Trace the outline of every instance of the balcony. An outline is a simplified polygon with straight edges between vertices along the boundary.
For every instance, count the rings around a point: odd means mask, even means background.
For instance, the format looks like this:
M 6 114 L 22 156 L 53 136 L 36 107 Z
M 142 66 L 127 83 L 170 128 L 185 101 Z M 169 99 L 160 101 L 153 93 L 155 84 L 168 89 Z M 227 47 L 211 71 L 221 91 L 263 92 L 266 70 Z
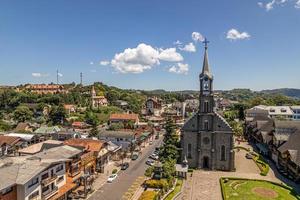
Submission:
M 52 188 L 54 189 L 49 189 L 43 192 L 42 195 L 42 200 L 46 200 L 50 198 L 52 196 L 58 192 L 58 187 L 56 186 L 54 187 Z
M 56 180 L 57 176 L 58 175 L 54 175 L 52 176 L 51 176 L 42 180 L 41 182 L 43 186 L 47 185 Z

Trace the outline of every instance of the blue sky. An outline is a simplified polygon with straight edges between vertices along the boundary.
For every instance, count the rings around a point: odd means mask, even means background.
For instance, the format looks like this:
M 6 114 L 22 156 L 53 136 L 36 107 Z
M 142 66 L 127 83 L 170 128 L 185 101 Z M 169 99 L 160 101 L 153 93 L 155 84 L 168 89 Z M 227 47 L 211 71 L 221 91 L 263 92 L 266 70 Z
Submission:
M 61 74 L 60 81 L 64 83 L 80 81 L 79 75 L 82 71 L 84 78 L 84 84 L 89 84 L 95 81 L 100 81 L 106 84 L 123 88 L 181 90 L 199 88 L 198 75 L 202 67 L 203 51 L 202 38 L 207 37 L 209 41 L 209 60 L 215 80 L 214 85 L 215 89 L 249 88 L 255 90 L 287 87 L 300 89 L 300 0 L 187 0 L 183 1 L 175 0 L 118 0 L 65 1 L 61 0 L 41 1 L 37 0 L 23 1 L 1 0 L 0 8 L 0 85 L 14 85 L 26 83 L 48 83 L 56 81 L 56 68 Z

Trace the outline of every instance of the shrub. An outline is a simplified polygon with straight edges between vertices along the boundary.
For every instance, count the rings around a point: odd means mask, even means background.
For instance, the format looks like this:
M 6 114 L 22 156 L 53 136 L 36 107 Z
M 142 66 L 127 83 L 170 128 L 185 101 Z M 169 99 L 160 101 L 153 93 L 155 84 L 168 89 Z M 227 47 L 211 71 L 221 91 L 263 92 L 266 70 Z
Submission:
M 250 151 L 250 148 L 242 147 L 244 146 L 237 146 L 232 149 L 240 149 L 244 150 L 248 152 Z
M 150 177 L 151 177 L 154 169 L 155 168 L 151 166 L 147 168 L 144 174 L 145 176 Z
M 155 200 L 157 195 L 158 194 L 154 191 L 144 191 L 141 195 L 138 200 Z
M 112 172 L 112 174 L 116 174 L 118 170 L 117 169 L 113 169 Z
M 253 157 L 254 162 L 255 161 L 261 172 L 260 175 L 265 176 L 268 174 L 269 170 L 269 165 L 264 161 L 262 156 L 261 155 Z
M 188 171 L 190 173 L 194 172 L 192 171 L 194 170 L 189 168 Z
M 164 190 L 168 188 L 168 184 L 167 180 L 163 179 L 159 180 L 149 179 L 151 180 L 146 180 L 145 183 L 146 186 L 150 188 L 160 189 L 164 189 Z

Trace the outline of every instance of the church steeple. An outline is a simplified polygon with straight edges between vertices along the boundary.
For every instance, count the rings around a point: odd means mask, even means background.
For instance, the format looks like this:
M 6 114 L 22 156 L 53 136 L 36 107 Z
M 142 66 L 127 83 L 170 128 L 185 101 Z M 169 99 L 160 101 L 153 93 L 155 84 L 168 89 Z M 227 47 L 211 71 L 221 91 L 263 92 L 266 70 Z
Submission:
M 214 103 L 213 94 L 213 78 L 210 68 L 208 60 L 208 54 L 207 52 L 208 46 L 209 41 L 205 38 L 204 42 L 203 42 L 205 45 L 205 49 L 203 62 L 202 71 L 199 77 L 200 81 L 200 90 L 199 105 L 199 109 L 200 113 L 209 113 L 213 112 Z
M 205 44 L 205 50 L 203 64 L 201 76 L 202 74 L 202 76 L 207 75 L 208 77 L 212 77 L 212 75 L 210 71 L 209 63 L 208 58 L 208 52 L 207 54 L 208 45 L 209 41 L 205 38 L 206 39 L 202 42 Z

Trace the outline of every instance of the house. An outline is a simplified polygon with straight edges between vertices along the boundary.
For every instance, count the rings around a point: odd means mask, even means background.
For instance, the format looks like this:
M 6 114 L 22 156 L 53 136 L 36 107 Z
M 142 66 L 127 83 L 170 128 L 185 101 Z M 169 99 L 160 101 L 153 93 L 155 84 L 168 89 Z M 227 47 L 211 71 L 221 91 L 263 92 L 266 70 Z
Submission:
M 29 123 L 25 122 L 20 122 L 20 124 L 19 122 L 14 130 L 14 132 L 33 132 L 33 125 L 32 127 Z
M 109 152 L 108 162 L 109 161 L 117 161 L 121 158 L 120 157 L 122 146 L 120 146 L 110 141 L 108 141 L 107 144 L 107 149 Z
M 162 111 L 162 100 L 156 97 L 151 97 L 147 99 L 145 103 L 146 110 L 146 114 L 149 115 L 160 116 L 160 115 Z
M 92 152 L 94 155 L 95 160 L 91 160 L 90 162 L 90 166 L 92 166 L 91 172 L 96 170 L 102 172 L 104 172 L 104 168 L 108 161 L 108 150 L 106 149 L 107 145 L 107 143 L 103 141 L 90 139 L 78 139 L 74 138 L 65 141 L 64 144 L 83 149 L 85 153 L 86 152 Z
M 291 106 L 291 108 L 293 112 L 293 119 L 296 120 L 300 120 L 300 106 Z
M 106 98 L 104 97 L 106 96 L 97 96 L 94 86 L 92 86 L 91 96 L 92 106 L 94 108 L 98 108 L 103 106 L 107 106 L 108 104 L 108 102 Z
M 24 88 L 30 92 L 40 94 L 51 94 L 62 93 L 66 93 L 67 91 L 65 90 L 63 85 L 51 84 L 29 84 Z
M 272 145 L 274 126 L 274 119 L 273 119 L 268 116 L 256 116 L 251 120 L 253 121 L 246 121 L 245 136 L 249 138 L 248 139 L 254 143 L 260 152 L 261 153 L 265 155 L 271 155 L 270 148 L 271 143 Z
M 86 122 L 74 121 L 72 124 L 72 128 L 75 129 L 84 129 L 88 127 L 88 124 L 84 123 Z
M 7 136 L 13 137 L 17 137 L 21 138 L 24 142 L 25 141 L 27 146 L 33 144 L 43 141 L 44 141 L 44 138 L 40 136 L 35 134 L 21 133 L 8 133 L 4 135 Z
M 62 146 L 63 144 L 63 142 L 55 140 L 45 140 L 47 141 L 40 142 L 18 150 L 19 155 L 33 155 L 38 153 L 55 147 Z
M 137 126 L 139 122 L 139 115 L 137 114 L 121 113 L 117 113 L 115 114 L 111 114 L 109 118 L 109 123 L 111 124 L 116 123 L 120 123 L 124 124 L 125 129 L 126 127 L 129 123 L 133 123 L 134 126 Z
M 270 106 L 260 105 L 255 107 L 251 109 L 254 110 L 264 110 L 268 112 L 268 114 L 271 118 L 282 119 L 292 120 L 293 118 L 293 112 L 291 108 L 292 107 L 286 106 Z
M 50 126 L 52 127 L 45 126 L 41 126 L 41 127 L 34 131 L 34 133 L 45 137 L 48 138 L 50 138 L 52 135 L 53 134 L 58 132 L 62 130 L 57 126 Z
M 18 200 L 25 200 L 42 199 L 46 200 L 55 199 L 66 199 L 67 192 L 71 190 L 71 187 L 67 188 L 67 164 L 71 158 L 81 153 L 81 151 L 75 148 L 68 146 L 57 147 L 29 157 L 20 157 L 8 158 L 0 161 L 0 175 L 0 192 L 2 196 L 1 199 Z M 61 196 L 57 196 L 62 190 L 63 192 Z M 72 187 L 77 186 L 74 183 Z
M 133 131 L 111 131 L 105 130 L 101 132 L 100 131 L 99 138 L 100 140 L 109 141 L 114 142 L 112 143 L 119 145 L 117 146 L 122 146 L 123 151 L 124 150 L 129 150 L 134 144 L 135 146 L 136 138 L 136 133 Z
M 9 154 L 13 154 L 15 153 L 20 149 L 26 146 L 26 142 L 25 142 L 19 137 L 10 136 L 6 136 L 0 135 L 0 157 Z
M 121 100 L 117 100 L 115 103 L 117 106 L 122 108 L 123 109 L 127 109 L 128 107 L 128 102 L 126 101 Z
M 74 138 L 81 138 L 81 133 L 73 131 L 58 131 L 60 132 L 52 133 L 51 137 L 52 135 L 52 139 L 56 140 L 63 141 Z
M 64 108 L 68 115 L 69 114 L 70 116 L 71 113 L 75 113 L 76 111 L 76 106 L 72 104 L 64 104 Z

